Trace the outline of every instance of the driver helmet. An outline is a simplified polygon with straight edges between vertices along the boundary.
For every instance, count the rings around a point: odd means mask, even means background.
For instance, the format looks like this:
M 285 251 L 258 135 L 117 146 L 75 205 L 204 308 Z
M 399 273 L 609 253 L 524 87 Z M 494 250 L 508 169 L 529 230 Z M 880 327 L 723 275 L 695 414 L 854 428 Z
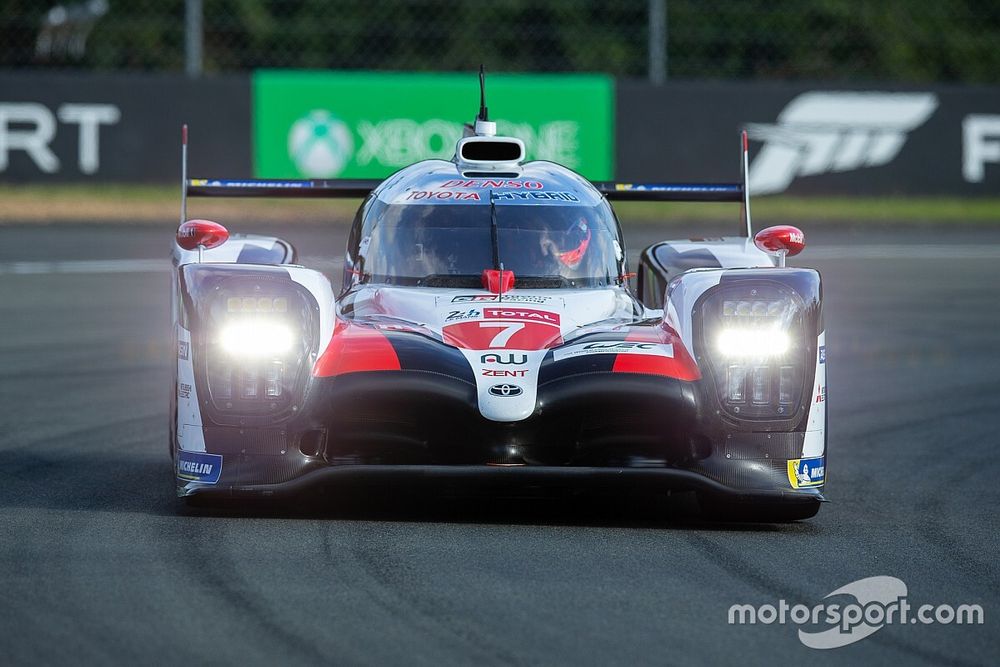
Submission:
M 586 254 L 591 240 L 591 230 L 585 218 L 581 217 L 570 222 L 564 231 L 550 230 L 545 230 L 542 235 L 540 245 L 542 254 L 550 257 L 566 268 L 575 269 L 580 265 Z

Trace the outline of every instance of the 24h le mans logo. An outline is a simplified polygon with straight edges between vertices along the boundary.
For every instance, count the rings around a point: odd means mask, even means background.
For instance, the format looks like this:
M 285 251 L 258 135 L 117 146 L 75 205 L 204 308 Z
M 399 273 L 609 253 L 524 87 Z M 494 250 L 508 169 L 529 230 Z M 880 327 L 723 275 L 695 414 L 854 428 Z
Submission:
M 354 144 L 352 134 L 348 126 L 325 110 L 313 110 L 293 124 L 288 135 L 288 148 L 289 154 L 301 174 L 311 178 L 332 178 L 342 172 L 353 154 Z

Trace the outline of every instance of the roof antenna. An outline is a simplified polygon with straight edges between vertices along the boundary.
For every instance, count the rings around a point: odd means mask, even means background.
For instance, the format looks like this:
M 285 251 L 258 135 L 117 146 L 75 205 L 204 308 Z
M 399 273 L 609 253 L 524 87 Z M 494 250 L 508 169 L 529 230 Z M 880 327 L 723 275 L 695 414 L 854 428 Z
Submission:
M 481 63 L 479 71 L 480 97 L 480 108 L 478 120 L 487 121 L 489 120 L 488 115 L 488 110 L 485 99 L 485 67 Z
M 485 81 L 485 67 L 481 63 L 479 72 L 480 94 L 480 109 L 475 124 L 475 134 L 479 136 L 496 136 L 496 123 L 488 120 L 488 108 L 486 104 Z

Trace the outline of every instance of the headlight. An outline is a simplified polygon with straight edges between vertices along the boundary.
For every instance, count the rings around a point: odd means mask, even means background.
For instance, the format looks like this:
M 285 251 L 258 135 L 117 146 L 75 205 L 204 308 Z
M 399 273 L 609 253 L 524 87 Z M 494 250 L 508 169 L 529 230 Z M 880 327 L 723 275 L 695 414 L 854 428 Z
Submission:
M 741 284 L 723 287 L 709 294 L 702 306 L 701 350 L 708 359 L 720 403 L 726 412 L 739 419 L 788 419 L 794 416 L 801 406 L 807 364 L 804 334 L 804 306 L 801 298 L 790 288 L 778 283 L 745 281 Z
M 721 330 L 716 339 L 717 349 L 723 356 L 733 358 L 768 358 L 785 354 L 790 346 L 788 333 L 776 326 L 765 328 L 734 327 Z
M 234 322 L 224 325 L 219 334 L 219 344 L 223 351 L 235 358 L 250 359 L 257 359 L 268 357 L 283 356 L 291 349 L 294 341 L 294 335 L 290 327 L 280 322 L 252 320 Z
M 258 415 L 276 416 L 292 412 L 300 399 L 311 363 L 316 333 L 314 300 L 305 291 L 269 278 L 241 275 L 226 278 L 214 289 L 202 325 L 207 345 L 207 376 L 209 396 L 221 419 Z

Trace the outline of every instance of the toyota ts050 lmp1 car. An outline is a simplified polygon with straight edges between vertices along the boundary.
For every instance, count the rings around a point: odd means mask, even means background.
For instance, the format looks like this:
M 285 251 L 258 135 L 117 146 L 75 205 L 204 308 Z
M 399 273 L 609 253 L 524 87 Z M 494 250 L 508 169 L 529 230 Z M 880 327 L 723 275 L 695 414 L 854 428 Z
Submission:
M 350 476 L 407 475 L 540 481 L 612 480 L 694 492 L 714 513 L 779 521 L 812 517 L 819 508 L 825 481 L 825 356 L 820 277 L 816 270 L 785 267 L 784 258 L 803 249 L 803 234 L 794 227 L 773 227 L 752 236 L 747 187 L 747 141 L 743 134 L 740 184 L 596 184 L 551 161 L 527 161 L 521 140 L 498 136 L 483 107 L 450 159 L 420 161 L 379 182 L 351 180 L 188 180 L 184 131 L 184 201 L 189 196 L 364 197 L 350 232 L 339 291 L 322 273 L 298 265 L 292 245 L 277 238 L 229 235 L 223 226 L 202 219 L 182 222 L 174 246 L 173 308 L 177 343 L 176 389 L 172 399 L 171 443 L 178 495 L 191 501 L 264 496 L 333 485 Z M 625 243 L 610 200 L 732 201 L 741 204 L 738 237 L 658 242 L 640 253 L 636 290 L 630 288 Z

